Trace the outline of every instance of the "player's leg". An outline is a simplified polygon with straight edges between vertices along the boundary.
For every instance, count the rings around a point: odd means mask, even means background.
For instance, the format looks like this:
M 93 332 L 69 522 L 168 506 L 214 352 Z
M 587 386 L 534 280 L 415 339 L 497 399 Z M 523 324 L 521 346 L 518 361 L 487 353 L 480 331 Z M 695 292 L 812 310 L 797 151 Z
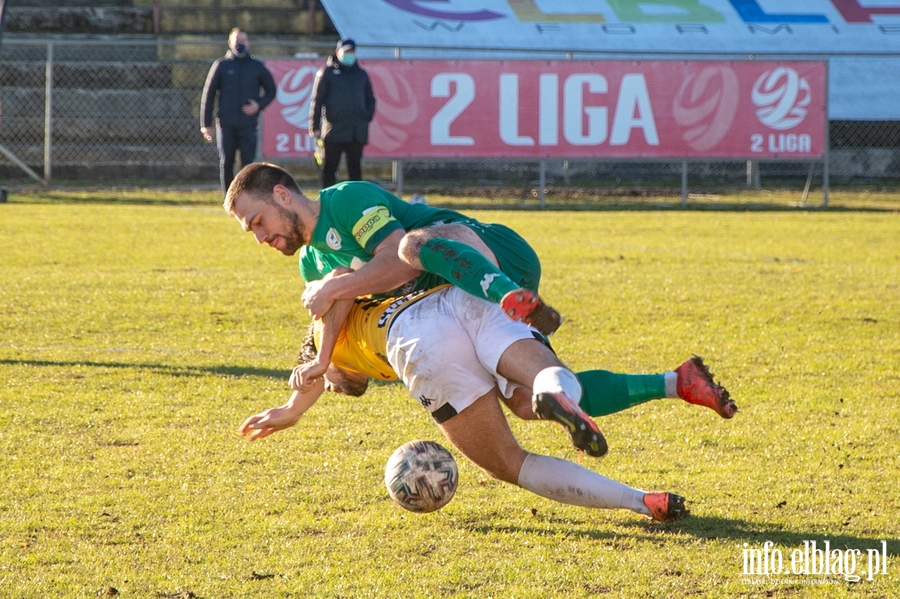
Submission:
M 599 370 L 582 371 L 576 374 L 584 390 L 579 406 L 590 416 L 603 416 L 618 412 L 652 400 L 667 398 L 680 398 L 689 403 L 710 408 L 724 418 L 732 418 L 739 409 L 727 390 L 715 382 L 712 375 L 700 357 L 694 356 L 673 371 L 660 374 L 625 374 Z
M 583 390 L 579 404 L 582 410 L 591 417 L 601 417 L 622 411 L 653 400 L 668 398 L 680 398 L 690 403 L 710 408 L 724 418 L 732 418 L 737 411 L 737 407 L 725 388 L 715 383 L 707 370 L 701 369 L 694 363 L 697 358 L 692 358 L 676 369 L 682 373 L 687 371 L 694 376 L 682 375 L 675 371 L 657 374 L 626 374 L 597 369 L 575 373 Z M 526 420 L 538 417 L 533 413 L 531 393 L 518 393 L 505 401 L 512 412 L 518 417 Z
M 598 426 L 579 406 L 583 390 L 575 374 L 565 367 L 549 347 L 535 338 L 524 338 L 509 344 L 494 363 L 491 349 L 482 352 L 488 365 L 495 364 L 496 373 L 508 381 L 533 390 L 532 409 L 537 418 L 556 421 L 563 426 L 569 435 L 574 446 L 595 457 L 604 456 L 608 450 L 608 445 Z M 483 344 L 490 343 L 490 339 L 500 337 L 504 323 L 494 321 L 476 334 L 476 349 Z
M 628 374 L 616 373 L 604 370 L 590 370 L 576 373 L 584 391 L 579 405 L 588 414 L 595 417 L 609 415 L 639 405 L 648 401 L 674 396 L 669 394 L 669 390 L 674 391 L 674 387 L 671 383 L 667 386 L 667 376 L 671 382 L 674 378 L 673 374 Z
M 348 180 L 358 181 L 362 180 L 362 169 L 361 165 L 364 143 L 356 142 L 344 144 L 346 162 L 348 171 Z
M 434 273 L 473 295 L 500 304 L 511 318 L 530 323 L 545 334 L 550 334 L 558 328 L 561 321 L 558 312 L 545 305 L 537 294 L 540 277 L 540 263 L 532 248 L 523 239 L 508 228 L 497 225 L 477 225 L 478 231 L 465 224 L 453 223 L 432 226 L 411 231 L 402 240 L 399 251 L 400 257 L 412 267 Z
M 235 157 L 237 149 L 237 142 L 236 129 L 229 127 L 223 127 L 217 123 L 217 131 L 216 136 L 219 155 L 219 161 L 220 181 L 224 192 L 226 193 L 234 177 L 234 173 Z
M 599 509 L 627 509 L 658 520 L 669 520 L 686 515 L 683 498 L 667 493 L 650 493 L 630 487 L 566 460 L 530 453 L 521 448 L 511 431 L 497 400 L 497 392 L 495 388 L 439 426 L 449 441 L 465 456 L 492 477 L 521 487 L 540 496 L 566 504 Z
M 323 188 L 333 186 L 336 182 L 336 174 L 339 167 L 342 151 L 342 144 L 323 140 L 323 149 L 324 157 L 322 167 L 321 179 Z

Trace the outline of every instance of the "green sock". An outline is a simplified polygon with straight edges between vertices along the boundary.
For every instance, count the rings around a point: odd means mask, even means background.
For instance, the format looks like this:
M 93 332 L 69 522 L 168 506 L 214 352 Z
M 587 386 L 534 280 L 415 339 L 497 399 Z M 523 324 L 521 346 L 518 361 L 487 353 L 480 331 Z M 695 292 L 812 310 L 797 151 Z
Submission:
M 442 238 L 433 238 L 425 243 L 420 251 L 419 258 L 425 270 L 438 275 L 470 294 L 499 303 L 505 294 L 520 287 L 494 265 L 482 254 L 467 244 L 453 240 Z
M 583 388 L 583 394 L 579 404 L 584 411 L 592 417 L 609 415 L 635 406 L 650 400 L 666 397 L 665 374 L 648 374 L 642 375 L 622 374 L 601 370 L 591 370 L 576 373 Z

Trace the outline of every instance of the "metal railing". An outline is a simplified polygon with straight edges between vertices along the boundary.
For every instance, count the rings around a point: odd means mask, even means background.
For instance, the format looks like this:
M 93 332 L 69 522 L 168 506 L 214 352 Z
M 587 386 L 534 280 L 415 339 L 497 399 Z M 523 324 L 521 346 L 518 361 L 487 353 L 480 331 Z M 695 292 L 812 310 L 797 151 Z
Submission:
M 204 143 L 198 131 L 201 92 L 211 61 L 225 53 L 224 40 L 94 39 L 39 39 L 6 36 L 0 56 L 0 180 L 32 179 L 46 185 L 55 180 L 164 179 L 217 181 L 218 157 L 214 146 Z M 687 194 L 688 181 L 698 186 L 734 183 L 759 188 L 765 182 L 790 181 L 804 186 L 804 201 L 816 173 L 841 183 L 897 181 L 900 177 L 900 123 L 881 121 L 831 121 L 829 128 L 829 158 L 823 174 L 815 163 L 773 160 L 749 163 L 745 161 L 619 160 L 564 160 L 558 161 L 488 160 L 456 166 L 452 161 L 408 160 L 392 166 L 396 186 L 415 178 L 467 180 L 474 183 L 508 181 L 513 185 L 537 185 L 541 194 L 547 185 L 671 186 Z M 333 49 L 333 42 L 254 38 L 253 55 L 263 58 L 290 57 L 296 54 L 327 56 Z M 382 48 L 385 57 L 409 56 L 406 50 Z

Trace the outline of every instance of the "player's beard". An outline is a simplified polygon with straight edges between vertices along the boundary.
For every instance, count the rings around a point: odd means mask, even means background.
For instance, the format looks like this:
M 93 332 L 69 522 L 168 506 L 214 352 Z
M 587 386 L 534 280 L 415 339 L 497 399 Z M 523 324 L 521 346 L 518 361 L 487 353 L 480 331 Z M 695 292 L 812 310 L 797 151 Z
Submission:
M 279 205 L 277 207 L 283 223 L 287 224 L 287 232 L 281 237 L 284 241 L 284 247 L 280 249 L 283 254 L 289 256 L 293 255 L 304 245 L 308 242 L 305 225 L 301 221 L 297 214 Z

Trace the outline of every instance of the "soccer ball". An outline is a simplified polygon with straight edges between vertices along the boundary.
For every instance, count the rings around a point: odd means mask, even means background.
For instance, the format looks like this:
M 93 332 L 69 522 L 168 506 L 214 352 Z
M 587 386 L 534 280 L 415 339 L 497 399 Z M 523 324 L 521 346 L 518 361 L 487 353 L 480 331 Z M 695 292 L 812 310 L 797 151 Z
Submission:
M 384 480 L 390 497 L 403 508 L 414 512 L 425 513 L 440 509 L 452 499 L 458 484 L 458 470 L 456 462 L 451 453 L 438 443 L 426 440 L 409 441 L 396 449 L 387 462 Z

